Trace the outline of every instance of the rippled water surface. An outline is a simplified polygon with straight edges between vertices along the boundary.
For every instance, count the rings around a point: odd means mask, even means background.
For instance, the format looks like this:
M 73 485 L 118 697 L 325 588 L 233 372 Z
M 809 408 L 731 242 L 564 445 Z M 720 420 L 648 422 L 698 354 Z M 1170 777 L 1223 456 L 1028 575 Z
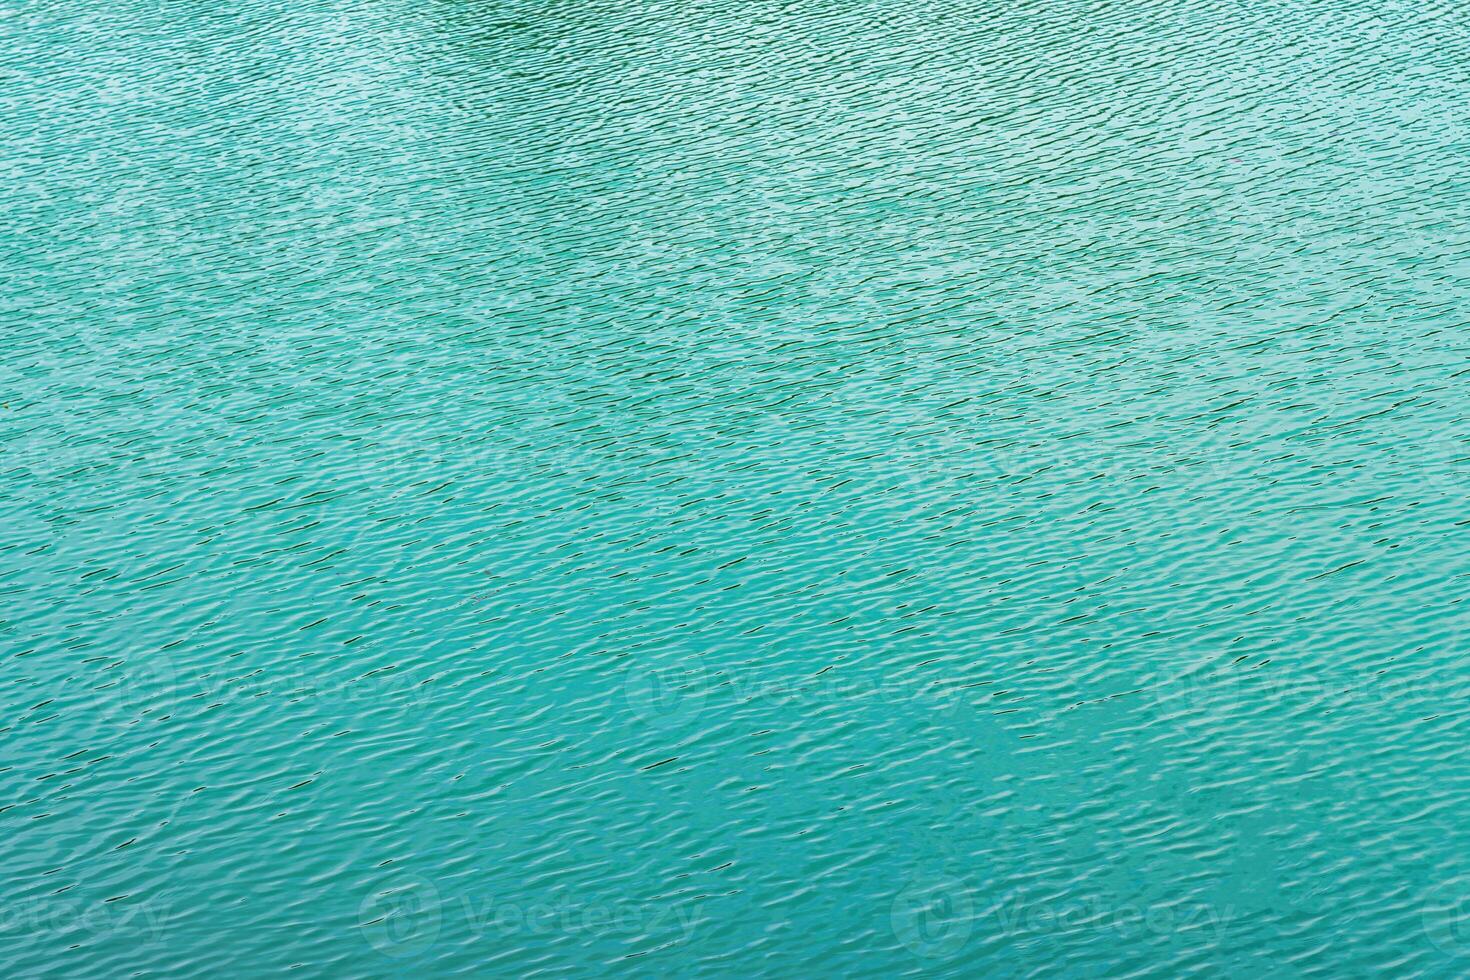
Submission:
M 6 0 L 0 3 L 0 649 L 2 660 L 0 971 L 7 975 L 599 975 L 1464 975 L 1470 967 L 1466 626 L 1470 264 L 1470 14 L 1441 2 L 691 2 Z

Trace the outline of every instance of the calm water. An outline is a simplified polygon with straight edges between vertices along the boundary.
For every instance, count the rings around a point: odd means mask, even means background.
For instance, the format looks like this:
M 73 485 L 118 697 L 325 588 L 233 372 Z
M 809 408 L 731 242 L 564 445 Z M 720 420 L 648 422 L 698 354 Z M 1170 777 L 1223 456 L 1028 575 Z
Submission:
M 0 974 L 602 975 L 1464 975 L 1470 968 L 1466 499 L 1470 484 L 1470 15 L 1447 3 L 1270 0 L 1264 3 L 621 3 L 12 1 L 0 2 L 0 646 L 4 656 Z

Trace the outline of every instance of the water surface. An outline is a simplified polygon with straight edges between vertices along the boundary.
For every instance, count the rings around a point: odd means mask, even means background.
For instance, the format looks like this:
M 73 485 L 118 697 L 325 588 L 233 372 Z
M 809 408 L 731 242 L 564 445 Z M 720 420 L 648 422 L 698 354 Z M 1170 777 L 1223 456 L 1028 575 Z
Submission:
M 1470 33 L 1454 5 L 1326 0 L 1243 3 L 566 3 L 9 1 L 0 14 L 0 526 L 4 874 L 0 959 L 4 974 L 656 975 L 1463 975 L 1470 961 L 1466 737 L 1467 312 L 1470 308 Z

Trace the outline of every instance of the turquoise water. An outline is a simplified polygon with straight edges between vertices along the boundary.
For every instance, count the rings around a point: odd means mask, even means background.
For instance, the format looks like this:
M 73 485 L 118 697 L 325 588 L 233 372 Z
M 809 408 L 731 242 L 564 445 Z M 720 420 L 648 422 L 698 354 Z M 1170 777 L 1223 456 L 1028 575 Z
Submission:
M 730 975 L 1464 975 L 1470 967 L 1466 626 L 1470 263 L 1470 24 L 1449 4 L 1313 2 L 686 4 L 107 0 L 97 3 L 0 4 L 0 654 L 4 655 L 0 973 L 32 975 Z

